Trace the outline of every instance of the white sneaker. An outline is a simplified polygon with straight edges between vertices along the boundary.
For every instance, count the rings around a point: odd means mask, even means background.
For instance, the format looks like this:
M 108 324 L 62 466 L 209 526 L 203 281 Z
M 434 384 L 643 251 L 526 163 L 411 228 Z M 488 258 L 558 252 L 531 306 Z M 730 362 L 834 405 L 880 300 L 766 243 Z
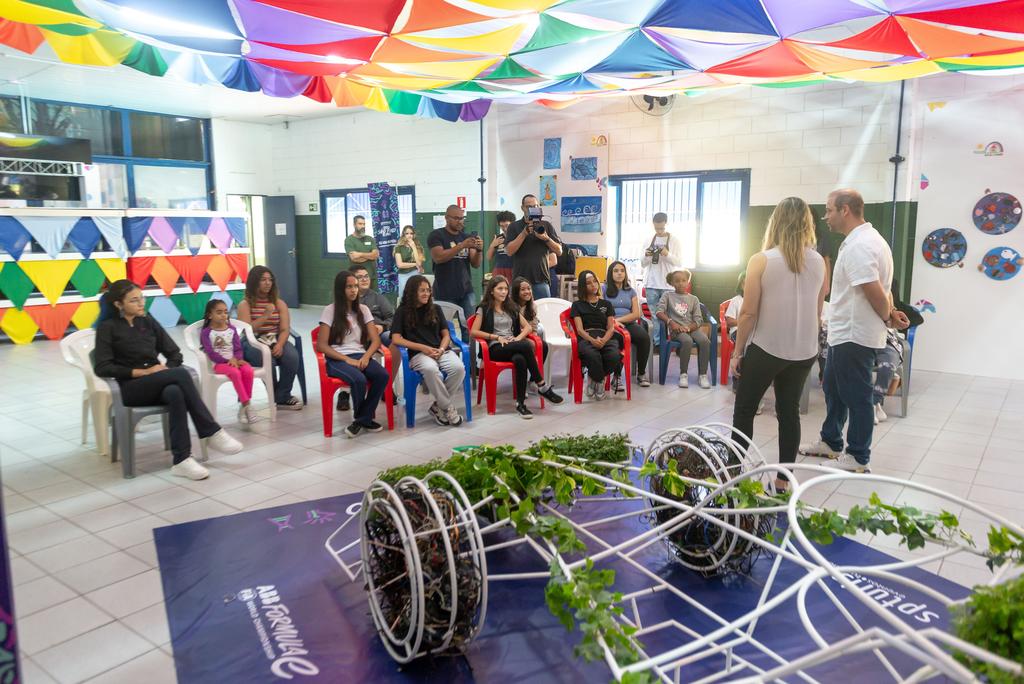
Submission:
M 588 379 L 586 388 L 585 389 L 585 396 L 590 397 L 594 397 L 596 392 L 596 383 L 593 381 Z
M 201 480 L 206 479 L 209 475 L 209 471 L 192 457 L 191 456 L 179 463 L 172 466 L 170 470 L 172 475 L 193 480 Z
M 858 473 L 870 473 L 871 471 L 868 464 L 862 464 L 857 461 L 854 456 L 844 452 L 836 461 L 833 467 L 843 470 Z
M 819 439 L 818 443 L 801 445 L 799 449 L 799 453 L 804 455 L 834 459 L 840 458 L 841 454 L 833 450 L 829 445 Z
M 237 420 L 239 424 L 246 425 L 250 423 L 249 417 L 247 411 L 247 407 L 243 405 L 239 405 L 239 408 L 237 414 Z
M 707 375 L 699 375 L 698 382 L 699 386 L 704 389 L 710 389 L 711 385 L 709 379 Z
M 883 408 L 882 404 L 876 404 L 874 408 L 874 423 L 878 424 L 886 421 L 888 417 Z
M 645 374 L 641 374 L 637 377 L 639 386 L 644 387 L 650 387 L 650 382 Z
M 237 454 L 243 449 L 243 445 L 237 440 L 230 436 L 225 430 L 222 429 L 207 439 L 208 446 L 225 454 Z
M 248 423 L 252 424 L 258 422 L 262 419 L 261 418 L 252 407 L 251 405 L 245 407 L 245 413 Z
M 680 388 L 688 388 L 689 384 L 688 381 L 688 375 L 685 373 L 681 373 L 677 385 Z
M 446 415 L 448 421 L 451 426 L 457 426 L 463 424 L 463 418 L 455 408 L 454 406 L 450 406 L 447 410 Z
M 600 401 L 606 398 L 606 391 L 605 386 L 603 382 L 595 383 L 595 400 Z

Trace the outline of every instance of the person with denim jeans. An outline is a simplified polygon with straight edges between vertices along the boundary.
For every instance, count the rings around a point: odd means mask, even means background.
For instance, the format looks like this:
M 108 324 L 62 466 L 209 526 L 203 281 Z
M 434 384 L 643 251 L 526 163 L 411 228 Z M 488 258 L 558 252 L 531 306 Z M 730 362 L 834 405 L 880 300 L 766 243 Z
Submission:
M 473 289 L 471 274 L 471 267 L 481 267 L 483 243 L 479 236 L 466 234 L 464 230 L 465 210 L 456 205 L 450 205 L 445 212 L 446 226 L 430 232 L 427 243 L 433 264 L 434 279 L 433 296 L 436 300 L 450 302 L 461 307 L 467 318 L 475 311 L 475 295 Z
M 872 372 L 877 351 L 885 346 L 887 328 L 905 329 L 909 324 L 907 317 L 893 306 L 890 292 L 893 273 L 892 253 L 888 244 L 863 216 L 864 200 L 856 190 L 842 189 L 829 194 L 826 204 L 825 220 L 831 230 L 845 236 L 834 267 L 829 316 L 828 348 L 823 387 L 827 411 L 818 443 L 801 447 L 801 453 L 837 459 L 836 467 L 855 472 L 870 472 L 870 453 L 874 423 Z M 843 426 L 847 428 L 844 453 Z

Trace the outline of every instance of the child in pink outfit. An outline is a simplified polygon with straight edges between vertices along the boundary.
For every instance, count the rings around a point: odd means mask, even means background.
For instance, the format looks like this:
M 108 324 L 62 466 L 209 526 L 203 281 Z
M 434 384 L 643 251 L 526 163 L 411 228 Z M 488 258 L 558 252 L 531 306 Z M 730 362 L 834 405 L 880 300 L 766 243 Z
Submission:
M 240 404 L 238 415 L 238 423 L 247 424 L 255 422 L 259 419 L 251 407 L 251 398 L 254 379 L 253 367 L 243 359 L 240 331 L 229 323 L 227 306 L 223 301 L 212 299 L 208 302 L 204 315 L 204 322 L 200 336 L 201 347 L 214 365 L 214 371 L 229 378 L 237 393 Z

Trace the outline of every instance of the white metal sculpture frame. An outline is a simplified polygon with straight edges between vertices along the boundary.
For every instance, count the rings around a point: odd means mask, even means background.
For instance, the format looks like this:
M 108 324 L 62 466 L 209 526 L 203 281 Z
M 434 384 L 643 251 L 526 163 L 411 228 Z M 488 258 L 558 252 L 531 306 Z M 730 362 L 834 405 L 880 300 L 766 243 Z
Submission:
M 544 461 L 545 465 L 599 481 L 607 488 L 604 496 L 577 499 L 573 512 L 597 503 L 646 501 L 648 506 L 579 523 L 568 513 L 540 502 L 537 512 L 558 517 L 569 523 L 591 552 L 577 560 L 564 559 L 552 542 L 525 537 L 493 539 L 496 532 L 512 527 L 509 517 L 481 525 L 476 514 L 486 510 L 493 519 L 493 496 L 472 504 L 459 484 L 447 473 L 435 471 L 422 480 L 406 477 L 393 487 L 377 480 L 365 493 L 359 519 L 360 531 L 370 511 L 385 511 L 405 533 L 403 546 L 412 602 L 408 633 L 396 635 L 381 615 L 379 593 L 370 576 L 366 578 L 371 613 L 387 651 L 400 663 L 450 649 L 455 625 L 460 619 L 473 621 L 468 641 L 484 627 L 488 582 L 550 579 L 550 570 L 503 574 L 487 573 L 487 552 L 518 545 L 528 546 L 546 568 L 553 560 L 568 578 L 588 561 L 619 560 L 651 582 L 646 588 L 623 595 L 621 621 L 637 629 L 637 639 L 667 630 L 677 635 L 680 645 L 655 653 L 642 653 L 639 662 L 620 664 L 606 644 L 600 642 L 608 668 L 617 681 L 630 672 L 648 671 L 666 683 L 693 681 L 686 668 L 711 658 L 724 658 L 724 665 L 698 683 L 720 682 L 817 681 L 809 672 L 814 667 L 852 654 L 873 653 L 891 681 L 910 684 L 942 675 L 958 683 L 979 681 L 950 654 L 953 649 L 1020 675 L 1023 667 L 963 641 L 939 628 L 915 629 L 860 590 L 851 574 L 910 588 L 948 608 L 958 601 L 899 572 L 978 550 L 965 543 L 929 543 L 927 554 L 883 565 L 833 565 L 800 530 L 799 515 L 818 509 L 802 504 L 810 492 L 829 483 L 866 482 L 895 484 L 934 496 L 979 515 L 992 524 L 1024 536 L 1024 528 L 969 501 L 922 484 L 882 475 L 852 474 L 819 464 L 769 464 L 755 445 L 745 451 L 731 439 L 732 428 L 719 422 L 662 432 L 645 451 L 647 461 L 685 440 L 688 446 L 701 445 L 703 458 L 713 468 L 718 485 L 683 477 L 687 484 L 706 488 L 707 495 L 693 506 L 595 473 L 568 456 Z M 697 520 L 723 529 L 715 569 L 741 547 L 774 556 L 758 561 L 772 566 L 755 607 L 741 616 L 727 621 L 635 559 L 638 553 Z M 471 540 L 468 550 L 456 555 L 447 543 L 449 577 L 454 579 L 455 563 L 468 557 L 484 581 L 476 614 L 459 616 L 453 611 L 447 635 L 429 649 L 424 649 L 423 587 L 416 550 L 418 537 L 454 532 Z M 798 658 L 788 659 L 765 645 L 754 634 L 759 619 L 793 599 L 802 628 L 818 648 Z M 425 495 L 440 486 L 457 502 L 455 517 L 447 522 L 434 505 L 435 525 L 427 531 L 414 532 L 396 490 L 413 486 Z M 769 494 L 779 473 L 788 478 L 794 491 L 786 505 L 734 509 L 712 504 L 743 479 L 760 480 Z M 704 632 L 678 620 L 645 620 L 645 602 L 659 600 L 665 591 L 718 626 Z M 807 600 L 812 589 L 820 591 L 852 628 L 852 636 L 831 644 L 819 632 Z M 339 548 L 333 545 L 354 518 L 348 519 L 324 544 L 352 582 L 363 573 L 362 561 L 351 558 L 356 546 L 366 559 L 368 540 L 361 537 Z M 631 517 L 648 516 L 655 511 L 675 512 L 666 522 L 653 521 L 647 530 L 614 545 L 601 538 L 600 529 Z M 749 532 L 737 523 L 740 516 L 783 516 L 789 520 L 782 538 L 775 543 Z M 824 580 L 832 580 L 867 607 L 884 626 L 863 627 Z M 782 562 L 792 563 L 804 572 L 802 579 L 772 594 Z M 725 464 L 707 442 L 709 432 L 737 457 Z M 895 667 L 889 656 L 896 652 L 909 656 L 918 666 L 911 672 Z M 1021 570 L 1005 565 L 993 574 L 989 584 L 1004 582 Z M 752 649 L 774 665 L 762 667 L 740 654 Z M 628 462 L 611 464 L 590 461 L 592 465 L 622 468 L 639 474 L 640 467 Z M 519 459 L 539 460 L 519 453 Z

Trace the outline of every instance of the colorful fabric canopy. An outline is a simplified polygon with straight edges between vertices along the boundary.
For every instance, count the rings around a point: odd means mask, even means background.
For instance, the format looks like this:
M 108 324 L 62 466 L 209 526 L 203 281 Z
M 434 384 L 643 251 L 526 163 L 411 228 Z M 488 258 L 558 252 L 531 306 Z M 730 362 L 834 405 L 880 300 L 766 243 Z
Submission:
M 475 120 L 485 115 L 492 101 L 537 102 L 559 106 L 574 99 L 650 93 L 692 92 L 742 83 L 795 85 L 831 79 L 883 82 L 947 71 L 1018 69 L 1024 65 L 1024 0 L 812 0 L 474 0 L 240 0 L 5 0 L 0 6 L 0 43 L 32 54 L 45 42 L 65 62 L 103 66 L 121 65 L 152 75 L 284 97 L 304 96 L 320 102 L 451 120 Z

